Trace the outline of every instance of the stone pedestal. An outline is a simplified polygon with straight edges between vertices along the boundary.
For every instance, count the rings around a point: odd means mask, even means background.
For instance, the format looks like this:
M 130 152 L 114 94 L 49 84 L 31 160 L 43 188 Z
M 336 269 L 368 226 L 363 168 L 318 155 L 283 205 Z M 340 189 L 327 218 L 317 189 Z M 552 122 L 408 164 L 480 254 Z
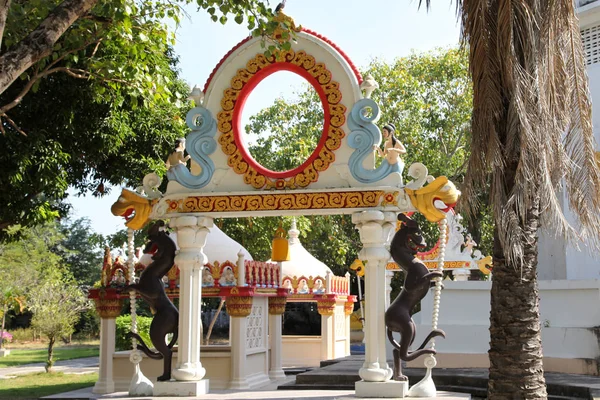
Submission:
M 390 380 L 386 382 L 367 382 L 363 380 L 355 383 L 355 396 L 359 398 L 405 398 L 408 391 L 408 382 L 403 382 Z
M 154 385 L 153 396 L 162 397 L 166 396 L 185 397 L 196 397 L 207 394 L 209 391 L 209 379 L 203 379 L 198 381 L 178 381 L 156 382 Z
M 406 397 L 406 393 L 408 392 L 408 382 L 389 381 L 385 382 L 371 382 L 359 381 L 354 384 L 354 388 L 356 397 L 379 398 L 388 398 L 396 399 Z
M 370 382 L 386 382 L 391 378 L 393 370 L 388 366 L 386 359 L 386 330 L 384 319 L 387 292 L 386 291 L 386 272 L 385 267 L 390 256 L 385 246 L 396 222 L 396 214 L 391 212 L 371 211 L 364 211 L 352 215 L 352 220 L 358 229 L 363 247 L 359 254 L 359 258 L 365 261 L 365 276 L 366 315 L 368 319 L 365 324 L 365 360 L 363 367 L 359 370 L 359 374 L 363 381 Z M 369 385 L 363 387 L 377 387 Z
M 203 217 L 184 216 L 171 219 L 170 226 L 177 231 L 177 242 L 180 249 L 174 261 L 180 270 L 179 332 L 177 364 L 171 375 L 178 381 L 199 381 L 204 377 L 206 372 L 200 361 L 201 321 L 200 317 L 201 311 L 201 280 L 203 266 L 207 263 L 208 258 L 203 252 L 209 232 L 209 228 L 213 226 L 213 218 Z M 202 384 L 196 385 L 201 388 Z

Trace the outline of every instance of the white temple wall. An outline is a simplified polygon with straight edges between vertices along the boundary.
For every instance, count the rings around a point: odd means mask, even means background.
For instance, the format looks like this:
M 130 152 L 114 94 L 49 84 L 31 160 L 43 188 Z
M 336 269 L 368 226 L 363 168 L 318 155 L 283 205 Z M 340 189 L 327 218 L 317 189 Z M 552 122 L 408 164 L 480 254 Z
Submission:
M 579 373 L 598 375 L 598 362 L 600 355 L 599 335 L 600 311 L 597 306 L 600 300 L 600 280 L 576 281 L 555 280 L 557 281 L 540 281 L 540 320 L 542 324 L 542 340 L 545 370 L 558 372 Z M 446 332 L 447 338 L 435 340 L 438 351 L 438 366 L 443 368 L 488 367 L 490 293 L 491 281 L 477 281 L 461 282 L 445 281 L 440 308 L 439 327 Z M 417 335 L 413 347 L 418 347 L 431 329 L 431 315 L 433 296 L 430 294 L 423 299 L 421 312 L 413 316 L 417 329 Z M 424 362 L 420 359 L 407 364 L 411 367 L 422 367 Z M 388 357 L 392 358 L 392 348 L 387 346 Z
M 210 388 L 215 389 L 227 389 L 231 376 L 231 348 L 228 346 L 203 346 L 201 352 L 201 361 L 206 371 L 206 378 L 210 380 Z M 134 373 L 134 369 L 133 365 L 129 359 L 130 351 L 120 351 L 113 354 L 113 374 L 116 392 L 128 391 Z M 145 376 L 154 381 L 159 376 L 163 373 L 163 361 L 150 359 L 144 355 L 140 367 Z M 175 367 L 177 359 L 175 355 L 171 364 Z

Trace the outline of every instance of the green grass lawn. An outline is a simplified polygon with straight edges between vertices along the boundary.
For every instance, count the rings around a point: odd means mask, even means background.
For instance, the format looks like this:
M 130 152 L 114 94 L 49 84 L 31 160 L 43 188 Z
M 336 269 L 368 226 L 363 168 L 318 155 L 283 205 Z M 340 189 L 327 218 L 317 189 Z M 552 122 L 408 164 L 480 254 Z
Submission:
M 47 358 L 47 349 L 41 349 L 29 350 L 22 349 L 18 350 L 11 350 L 11 352 L 8 356 L 0 358 L 0 368 L 7 367 L 11 367 L 26 364 L 45 362 Z M 59 360 L 66 360 L 86 357 L 99 356 L 99 348 L 96 346 L 78 346 L 76 347 L 59 347 L 54 349 L 53 358 L 55 362 Z
M 45 396 L 66 392 L 83 388 L 93 386 L 98 379 L 98 373 L 76 375 L 74 374 L 64 374 L 60 372 L 48 374 L 44 372 L 20 376 L 10 379 L 0 380 L 0 399 L 22 400 L 29 399 L 38 399 Z

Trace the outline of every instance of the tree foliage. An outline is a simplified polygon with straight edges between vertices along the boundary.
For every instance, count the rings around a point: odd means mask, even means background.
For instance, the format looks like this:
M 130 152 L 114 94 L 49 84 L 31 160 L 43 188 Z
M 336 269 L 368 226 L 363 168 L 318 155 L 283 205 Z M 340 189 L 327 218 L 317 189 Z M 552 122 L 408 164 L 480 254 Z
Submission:
M 66 214 L 66 190 L 70 185 L 80 192 L 102 196 L 109 184 L 135 187 L 148 171 L 164 171 L 163 160 L 176 137 L 185 135 L 186 129 L 181 117 L 191 107 L 184 100 L 190 90 L 177 76 L 175 60 L 170 49 L 174 37 L 167 29 L 169 20 L 177 24 L 182 16 L 181 6 L 193 1 L 129 0 L 13 0 L 0 5 L 0 98 L 0 140 L 5 150 L 0 157 L 1 184 L 13 190 L 3 192 L 0 198 L 5 207 L 0 215 L 0 240 L 8 239 L 5 230 L 10 225 L 33 226 Z M 196 4 L 214 20 L 224 23 L 231 17 L 238 23 L 247 22 L 248 28 L 258 34 L 272 31 L 274 24 L 267 20 L 272 14 L 265 2 L 253 0 L 238 2 L 219 0 L 197 0 Z
M 73 333 L 75 324 L 79 320 L 81 312 L 89 308 L 89 302 L 85 295 L 68 274 L 57 269 L 54 273 L 46 275 L 29 295 L 29 307 L 33 313 L 32 326 L 43 334 L 49 339 L 48 346 L 48 358 L 46 364 L 46 371 L 50 372 L 53 365 L 53 348 L 56 340 Z
M 62 221 L 60 228 L 64 236 L 58 253 L 61 257 L 63 263 L 73 276 L 78 285 L 85 287 L 91 287 L 99 278 L 102 266 L 103 256 L 103 249 L 105 240 L 103 236 L 94 232 L 89 219 L 85 218 L 81 218 L 73 221 L 67 219 Z
M 272 13 L 266 2 L 254 0 L 235 2 L 228 0 L 137 0 L 7 0 L 0 7 L 0 39 L 2 43 L 0 58 L 0 95 L 19 77 L 25 83 L 16 95 L 0 103 L 0 116 L 6 121 L 11 121 L 6 114 L 45 78 L 57 74 L 65 74 L 73 78 L 90 79 L 103 87 L 118 91 L 127 87 L 136 89 L 130 95 L 145 101 L 164 100 L 169 98 L 169 77 L 164 75 L 155 65 L 174 38 L 167 28 L 166 19 L 177 25 L 182 17 L 182 5 L 194 2 L 209 15 L 213 21 L 227 22 L 231 17 L 238 25 L 246 21 L 248 29 L 258 34 L 273 31 L 274 25 L 269 19 Z
M 65 238 L 56 222 L 30 228 L 13 227 L 10 231 L 14 235 L 17 230 L 21 230 L 19 239 L 0 245 L 0 304 L 4 311 L 12 309 L 21 311 L 25 305 L 33 312 L 32 325 L 49 338 L 47 369 L 51 369 L 53 347 L 56 340 L 72 333 L 81 311 L 87 308 L 87 300 L 71 273 L 65 265 L 61 256 L 66 251 L 61 247 Z M 19 301 L 15 302 L 16 297 Z

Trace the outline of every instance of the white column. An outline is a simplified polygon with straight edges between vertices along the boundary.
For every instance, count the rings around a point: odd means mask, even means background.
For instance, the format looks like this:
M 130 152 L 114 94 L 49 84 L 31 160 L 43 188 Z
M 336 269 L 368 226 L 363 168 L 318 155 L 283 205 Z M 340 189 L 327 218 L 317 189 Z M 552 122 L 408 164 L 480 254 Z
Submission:
M 273 380 L 285 379 L 285 374 L 282 368 L 282 315 L 285 311 L 286 300 L 285 296 L 280 298 L 269 298 L 269 329 L 270 347 L 269 378 Z
M 391 284 L 393 276 L 394 276 L 394 272 L 389 270 L 385 270 L 386 292 L 386 297 L 385 310 L 389 309 L 388 308 L 391 303 L 391 294 L 392 288 Z
M 113 356 L 115 349 L 115 337 L 116 327 L 115 318 L 101 318 L 100 333 L 101 343 L 100 341 L 99 358 L 99 377 L 93 389 L 93 393 L 100 394 L 106 394 L 115 392 L 113 377 Z
M 177 232 L 177 241 L 179 248 L 175 261 L 180 271 L 180 287 L 178 356 L 177 365 L 172 374 L 177 381 L 201 381 L 206 372 L 201 363 L 200 358 L 201 323 L 201 279 L 203 266 L 207 263 L 208 259 L 203 252 L 209 230 L 213 225 L 213 218 L 203 217 L 184 216 L 171 219 L 170 224 Z
M 367 320 L 365 326 L 365 360 L 363 367 L 359 370 L 359 374 L 363 381 L 370 382 L 384 382 L 390 380 L 393 370 L 387 365 L 385 348 L 386 332 L 384 317 L 387 294 L 385 288 L 386 282 L 385 267 L 390 255 L 385 246 L 390 231 L 394 226 L 396 217 L 394 213 L 375 211 L 366 211 L 354 214 L 351 218 L 359 231 L 363 248 L 359 254 L 359 258 L 366 261 L 365 276 L 366 316 Z
M 249 385 L 246 378 L 245 363 L 246 365 L 246 346 L 247 324 L 246 316 L 231 316 L 230 323 L 231 343 L 230 341 L 231 351 L 232 373 L 229 389 L 249 389 Z

